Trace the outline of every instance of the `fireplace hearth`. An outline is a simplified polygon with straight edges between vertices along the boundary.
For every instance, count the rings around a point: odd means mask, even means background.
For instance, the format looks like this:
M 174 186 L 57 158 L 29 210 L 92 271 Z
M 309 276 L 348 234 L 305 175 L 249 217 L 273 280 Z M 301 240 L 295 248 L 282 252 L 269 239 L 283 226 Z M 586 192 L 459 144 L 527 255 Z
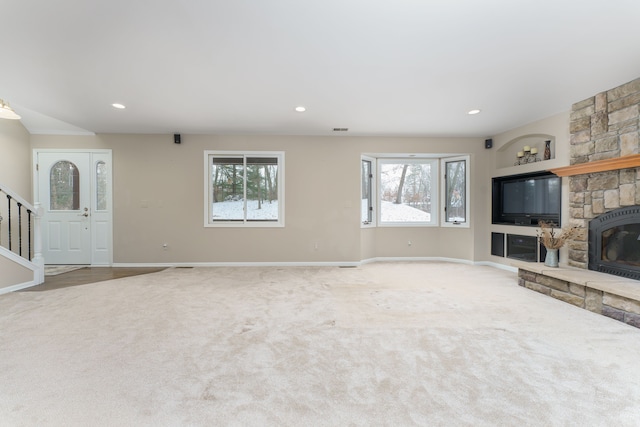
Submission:
M 640 205 L 619 208 L 598 216 L 589 222 L 589 241 L 588 250 L 589 258 L 588 269 L 633 279 L 640 280 Z

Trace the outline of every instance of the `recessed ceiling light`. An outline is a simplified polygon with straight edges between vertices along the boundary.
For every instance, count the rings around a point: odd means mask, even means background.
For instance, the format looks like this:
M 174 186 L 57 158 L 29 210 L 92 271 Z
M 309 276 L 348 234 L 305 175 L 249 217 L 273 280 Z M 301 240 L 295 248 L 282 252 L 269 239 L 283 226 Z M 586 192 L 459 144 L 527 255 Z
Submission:
M 482 111 L 479 109 L 473 109 L 467 112 L 469 113 L 467 114 L 472 115 L 478 114 Z
M 306 107 L 302 106 L 297 106 L 296 108 L 295 106 L 295 111 L 298 112 L 304 112 L 306 111 Z
M 114 103 L 111 105 L 115 108 L 119 109 L 123 109 L 127 108 L 122 104 L 118 103 Z

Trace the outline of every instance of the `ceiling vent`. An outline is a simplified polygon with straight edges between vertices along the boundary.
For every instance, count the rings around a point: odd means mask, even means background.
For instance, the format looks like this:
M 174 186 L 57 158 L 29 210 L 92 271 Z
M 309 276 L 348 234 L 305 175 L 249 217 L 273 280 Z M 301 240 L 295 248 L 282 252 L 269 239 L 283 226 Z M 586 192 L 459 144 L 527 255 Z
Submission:
M 332 129 L 334 130 L 332 131 L 337 132 L 347 132 L 348 130 L 348 128 L 339 128 L 337 127 Z

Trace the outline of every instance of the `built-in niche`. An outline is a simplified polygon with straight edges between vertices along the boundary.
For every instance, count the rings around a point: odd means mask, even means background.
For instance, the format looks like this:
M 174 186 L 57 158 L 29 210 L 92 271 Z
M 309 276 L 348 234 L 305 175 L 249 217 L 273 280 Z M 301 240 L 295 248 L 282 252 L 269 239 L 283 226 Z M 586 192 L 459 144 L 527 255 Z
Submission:
M 505 144 L 497 150 L 496 158 L 497 168 L 504 168 L 534 163 L 547 160 L 555 159 L 555 145 L 556 140 L 555 136 L 546 134 L 530 134 L 515 138 Z M 545 158 L 545 151 L 548 143 L 549 147 L 548 159 Z
M 530 236 L 507 234 L 507 257 L 524 261 L 535 262 L 537 259 L 537 238 L 534 236 Z
M 546 249 L 538 239 L 536 236 L 527 236 L 523 235 L 507 234 L 506 237 L 506 244 L 507 248 L 506 257 L 523 261 L 532 262 L 543 262 L 546 256 Z
M 493 232 L 491 234 L 491 255 L 495 256 L 504 257 L 505 255 L 505 242 L 504 244 L 505 233 Z

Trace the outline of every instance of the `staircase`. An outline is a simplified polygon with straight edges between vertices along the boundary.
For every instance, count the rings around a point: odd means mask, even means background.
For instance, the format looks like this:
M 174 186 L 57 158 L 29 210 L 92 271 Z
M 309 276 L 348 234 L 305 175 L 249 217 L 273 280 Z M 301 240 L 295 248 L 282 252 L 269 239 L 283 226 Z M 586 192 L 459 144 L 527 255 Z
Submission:
M 33 206 L 6 186 L 0 183 L 0 294 L 6 293 L 44 283 L 44 260 L 41 253 L 40 206 Z

